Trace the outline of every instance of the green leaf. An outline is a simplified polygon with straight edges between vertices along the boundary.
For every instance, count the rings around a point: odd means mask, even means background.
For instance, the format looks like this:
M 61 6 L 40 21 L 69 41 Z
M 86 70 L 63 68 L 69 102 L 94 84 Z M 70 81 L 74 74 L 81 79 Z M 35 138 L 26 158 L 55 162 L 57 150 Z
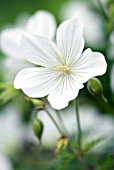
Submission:
M 105 139 L 105 137 L 100 137 L 98 138 L 93 140 L 86 144 L 83 148 L 83 152 L 85 153 L 89 151 L 94 147 Z

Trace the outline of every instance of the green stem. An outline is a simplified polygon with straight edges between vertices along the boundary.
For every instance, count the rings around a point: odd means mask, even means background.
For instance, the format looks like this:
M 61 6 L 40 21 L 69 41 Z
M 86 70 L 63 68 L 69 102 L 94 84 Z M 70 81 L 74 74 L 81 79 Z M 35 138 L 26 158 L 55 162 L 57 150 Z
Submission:
M 89 170 L 89 168 L 82 159 L 81 161 L 80 159 L 80 164 L 83 169 L 84 170 Z
M 78 100 L 76 98 L 75 102 L 76 116 L 77 125 L 78 129 L 78 145 L 80 153 L 82 149 L 82 143 L 81 139 L 82 141 L 82 136 L 80 122 L 79 113 L 78 104 Z
M 100 8 L 101 8 L 103 14 L 106 19 L 108 19 L 108 17 L 104 9 L 100 0 L 97 0 L 98 3 Z
M 60 134 L 61 135 L 65 134 L 61 131 L 61 130 L 57 123 L 48 110 L 45 110 L 52 121 L 56 127 Z
M 82 152 L 82 135 L 80 121 L 79 113 L 78 104 L 78 100 L 76 100 L 78 99 L 74 100 L 75 104 L 76 116 L 77 125 L 78 129 L 78 145 L 80 153 Z M 83 159 L 84 158 L 80 159 L 80 164 L 83 169 L 84 170 L 89 170 L 88 166 L 86 164 Z
M 65 126 L 61 116 L 60 117 L 60 112 L 57 110 L 55 110 L 58 118 L 60 122 L 60 125 L 61 123 L 63 130 L 64 128 L 65 133 L 68 134 L 68 132 Z
M 102 100 L 106 103 L 108 103 L 108 101 L 103 94 L 101 96 Z

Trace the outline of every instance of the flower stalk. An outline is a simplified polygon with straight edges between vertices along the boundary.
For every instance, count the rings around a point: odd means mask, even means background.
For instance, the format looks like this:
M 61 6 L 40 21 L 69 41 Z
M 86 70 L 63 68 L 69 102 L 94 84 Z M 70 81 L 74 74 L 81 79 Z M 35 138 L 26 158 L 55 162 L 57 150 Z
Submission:
M 79 152 L 80 156 L 79 160 L 81 167 L 82 168 L 84 169 L 82 170 L 89 170 L 88 165 L 87 165 L 82 157 L 82 134 L 80 121 L 79 112 L 78 104 L 78 100 L 76 100 L 78 99 L 74 100 L 76 113 L 76 118 L 78 130 L 78 147 L 80 154 Z
M 60 134 L 61 135 L 63 135 L 64 134 L 60 128 L 55 120 L 47 109 L 45 110 L 52 121 L 56 127 L 58 131 Z
M 79 113 L 78 104 L 78 100 L 76 100 L 78 99 L 74 100 L 75 104 L 76 114 L 76 118 L 78 130 L 78 148 L 81 153 L 82 149 L 82 135 L 80 121 Z
M 66 135 L 67 134 L 69 137 L 70 135 L 65 126 L 61 116 L 59 111 L 57 110 L 55 110 L 55 111 L 60 123 L 61 124 L 63 129 Z

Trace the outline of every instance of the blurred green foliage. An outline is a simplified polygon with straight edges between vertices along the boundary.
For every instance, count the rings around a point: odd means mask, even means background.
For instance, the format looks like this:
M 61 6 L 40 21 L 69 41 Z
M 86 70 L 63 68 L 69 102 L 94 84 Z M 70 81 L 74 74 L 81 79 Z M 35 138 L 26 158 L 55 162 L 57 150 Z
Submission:
M 58 15 L 59 17 L 59 10 L 63 2 L 67 1 L 69 0 L 29 0 L 31 1 L 25 0 L 0 0 L 0 27 L 2 27 L 4 25 L 9 23 L 13 23 L 17 15 L 21 13 L 27 13 L 25 12 L 32 14 L 30 13 L 34 13 L 36 10 L 43 9 L 47 10 L 51 12 L 55 15 L 58 20 L 59 20 Z

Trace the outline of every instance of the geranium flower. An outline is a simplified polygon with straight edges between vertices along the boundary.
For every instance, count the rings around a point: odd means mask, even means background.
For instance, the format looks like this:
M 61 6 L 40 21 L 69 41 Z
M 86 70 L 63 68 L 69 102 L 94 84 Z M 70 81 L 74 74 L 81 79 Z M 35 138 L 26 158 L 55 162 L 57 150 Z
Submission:
M 26 68 L 32 66 L 24 57 L 21 51 L 20 46 L 20 41 L 24 33 L 26 33 L 26 32 L 38 35 L 43 36 L 47 38 L 52 39 L 55 37 L 56 26 L 56 22 L 54 17 L 51 13 L 44 10 L 40 10 L 38 11 L 30 17 L 28 19 L 25 23 L 25 24 L 22 25 L 22 23 L 19 25 L 5 29 L 1 32 L 0 39 L 0 46 L 1 50 L 7 57 L 4 62 L 4 65 L 5 69 L 10 70 L 11 75 L 8 74 L 10 79 L 14 78 L 13 77 L 13 75 L 16 75 L 18 71 L 19 71 L 24 68 Z
M 84 38 L 85 40 L 87 45 L 92 47 L 99 48 L 99 49 L 104 46 L 105 42 L 105 38 L 103 30 L 103 21 L 101 15 L 100 15 L 93 10 L 91 8 L 90 3 L 89 5 L 88 1 L 76 1 L 73 0 L 65 2 L 61 7 L 60 12 L 60 17 L 63 21 L 74 17 L 76 16 L 80 18 L 81 18 L 84 23 Z M 96 6 L 93 1 L 94 8 Z M 95 21 L 97 22 L 94 22 Z M 98 42 L 100 43 L 97 43 Z
M 27 32 L 30 33 L 46 37 L 46 38 L 53 39 L 55 35 L 56 27 L 56 22 L 54 16 L 50 13 L 44 10 L 39 10 L 29 18 L 28 19 L 23 27 L 24 28 L 18 26 L 10 28 L 4 29 L 1 33 L 0 39 L 1 43 L 1 49 L 6 56 L 14 57 L 15 58 L 20 59 L 24 59 L 25 60 L 20 49 L 20 39 L 21 39 L 23 34 Z
M 71 100 L 75 99 L 78 95 L 79 90 L 84 87 L 83 83 L 87 82 L 90 78 L 104 74 L 106 70 L 107 65 L 104 56 L 100 53 L 96 52 L 92 52 L 91 49 L 87 49 L 82 53 L 84 47 L 83 28 L 83 23 L 77 18 L 69 20 L 64 22 L 58 27 L 56 41 L 57 45 L 52 41 L 48 39 L 38 36 L 30 34 L 23 36 L 21 43 L 21 48 L 27 60 L 37 65 L 39 65 L 42 67 L 36 67 L 24 69 L 18 73 L 15 79 L 14 83 L 14 87 L 18 89 L 22 89 L 24 93 L 30 97 L 37 98 L 41 98 L 48 95 L 48 100 L 53 108 L 57 109 L 61 109 L 66 107 Z

